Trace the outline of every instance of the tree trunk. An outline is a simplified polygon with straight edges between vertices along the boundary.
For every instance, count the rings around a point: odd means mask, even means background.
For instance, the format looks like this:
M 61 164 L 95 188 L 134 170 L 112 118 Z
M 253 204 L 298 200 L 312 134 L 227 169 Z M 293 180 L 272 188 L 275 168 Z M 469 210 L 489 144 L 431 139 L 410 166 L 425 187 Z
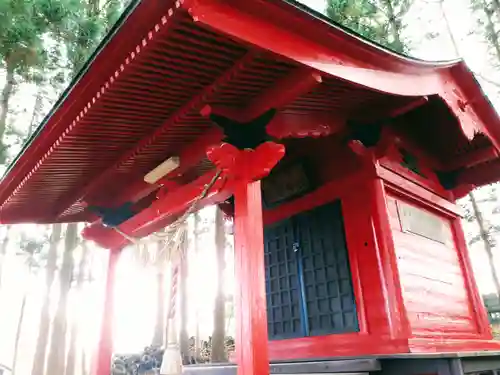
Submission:
M 390 30 L 392 36 L 394 40 L 394 46 L 396 51 L 401 53 L 404 52 L 404 45 L 401 39 L 401 33 L 400 26 L 397 19 L 392 2 L 392 0 L 382 0 L 387 9 L 387 13 Z
M 457 58 L 461 56 L 460 55 L 458 43 L 453 32 L 451 28 L 451 23 L 450 25 L 449 19 L 445 10 L 444 4 L 444 0 L 439 0 L 440 10 L 451 42 L 455 53 Z
M 493 19 L 494 11 L 489 8 L 488 4 L 483 0 L 482 2 L 484 11 L 486 18 L 486 23 L 485 27 L 489 37 L 488 41 L 493 48 L 495 52 L 496 58 L 500 64 L 500 41 L 498 33 L 496 32 L 495 23 Z M 500 20 L 500 14 L 499 16 L 499 22 Z
M 484 248 L 487 254 L 489 266 L 492 278 L 495 285 L 497 295 L 500 297 L 500 282 L 495 265 L 494 260 L 493 251 L 493 247 L 491 241 L 490 235 L 486 227 L 486 224 L 477 202 L 476 197 L 472 191 L 469 195 L 470 200 L 472 204 L 473 212 L 474 217 L 478 225 L 479 229 L 479 234 L 484 246 Z
M 74 375 L 76 370 L 77 349 L 79 325 L 80 321 L 79 317 L 75 317 L 72 322 L 70 333 L 70 343 L 69 347 L 66 367 L 65 371 L 65 375 Z M 77 295 L 81 294 L 85 280 L 85 276 L 86 270 L 89 254 L 89 250 L 84 241 L 82 247 L 82 254 L 79 265 L 78 270 L 77 283 L 75 292 Z
M 22 331 L 22 327 L 24 319 L 25 309 L 27 298 L 27 291 L 24 291 L 21 307 L 20 312 L 18 323 L 16 331 L 16 335 L 15 339 L 14 348 L 13 360 L 12 369 L 12 375 L 15 375 L 16 373 L 17 364 L 19 351 L 19 344 L 21 336 Z
M 77 243 L 77 231 L 78 227 L 76 223 L 71 223 L 67 225 L 65 237 L 65 246 L 60 274 L 60 293 L 53 324 L 47 368 L 47 375 L 64 374 L 65 370 L 66 348 L 67 310 L 67 303 L 69 291 L 71 286 L 71 282 L 73 270 L 73 251 Z
M 43 93 L 43 88 L 41 85 L 38 87 L 32 114 L 28 131 L 27 138 L 28 139 L 34 132 L 38 123 L 39 113 L 42 109 Z
M 81 365 L 81 375 L 88 375 L 87 364 L 87 358 L 86 351 L 84 350 L 82 350 Z
M 9 240 L 9 234 L 12 226 L 8 225 L 6 226 L 5 227 L 5 236 L 0 246 L 0 291 L 2 286 L 3 266 L 5 260 L 8 248 Z
M 4 163 L 6 159 L 6 154 L 5 135 L 9 110 L 10 106 L 10 100 L 13 94 L 15 85 L 14 74 L 14 68 L 8 62 L 8 58 L 6 58 L 6 79 L 4 87 L 1 94 L 0 103 L 0 163 Z
M 180 311 L 179 311 L 181 323 L 180 336 L 180 347 L 183 363 L 186 364 L 190 363 L 189 337 L 188 334 L 188 290 L 187 286 L 189 267 L 188 262 L 187 249 L 188 243 L 186 234 L 181 238 L 180 251 L 185 255 L 181 261 L 181 264 L 179 277 Z
M 225 256 L 225 249 L 226 245 L 224 216 L 221 210 L 217 207 L 216 211 L 215 226 L 215 239 L 217 262 L 217 287 L 214 310 L 214 325 L 212 337 L 212 343 L 211 362 L 214 363 L 223 362 L 227 361 L 225 349 L 225 314 L 226 300 L 224 290 Z
M 41 311 L 38 336 L 37 341 L 31 375 L 44 375 L 45 370 L 46 352 L 50 323 L 50 294 L 55 275 L 57 263 L 58 247 L 61 235 L 61 224 L 54 224 L 52 230 L 51 239 L 46 268 L 46 287 L 44 299 Z
M 160 260 L 159 268 L 157 271 L 157 301 L 156 320 L 154 334 L 152 344 L 153 346 L 160 347 L 164 344 L 165 322 L 165 285 L 164 287 L 165 279 L 165 269 L 163 260 Z M 158 241 L 157 246 L 157 252 L 159 255 L 164 245 L 164 241 Z
M 201 343 L 200 336 L 199 321 L 200 319 L 199 314 L 199 310 L 198 301 L 194 301 L 195 317 L 195 324 L 194 347 L 194 358 L 198 361 L 201 357 L 201 349 L 200 345 Z M 199 237 L 201 232 L 201 228 L 200 222 L 201 220 L 199 212 L 194 213 L 194 254 L 196 258 L 199 253 Z

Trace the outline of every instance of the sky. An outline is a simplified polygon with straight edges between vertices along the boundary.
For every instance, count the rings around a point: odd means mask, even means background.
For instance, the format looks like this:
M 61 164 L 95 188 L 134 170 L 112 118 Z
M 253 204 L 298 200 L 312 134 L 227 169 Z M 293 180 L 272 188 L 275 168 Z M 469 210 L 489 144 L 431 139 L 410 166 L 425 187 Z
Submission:
M 302 0 L 301 2 L 311 8 L 319 12 L 323 12 L 325 8 L 325 0 Z

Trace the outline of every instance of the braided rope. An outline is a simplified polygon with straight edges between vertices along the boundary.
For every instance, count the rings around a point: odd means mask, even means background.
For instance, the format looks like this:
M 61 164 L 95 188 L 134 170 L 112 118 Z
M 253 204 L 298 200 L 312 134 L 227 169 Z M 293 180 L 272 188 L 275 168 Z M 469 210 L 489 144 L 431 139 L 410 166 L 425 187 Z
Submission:
M 196 209 L 200 201 L 206 197 L 210 189 L 211 189 L 222 174 L 222 170 L 217 170 L 216 174 L 213 177 L 208 184 L 205 184 L 203 191 L 197 196 L 182 216 L 166 227 L 164 232 L 157 232 L 150 235 L 158 241 L 164 241 L 163 246 L 159 253 L 162 254 L 168 250 L 174 250 L 172 251 L 168 251 L 166 259 L 169 261 L 173 260 L 173 253 L 177 251 L 179 247 L 181 236 L 182 238 L 182 229 L 186 229 L 187 219 Z M 126 234 L 117 227 L 112 228 L 130 242 L 136 244 L 139 248 L 143 242 L 141 239 Z M 185 254 L 181 251 L 180 258 L 184 258 Z

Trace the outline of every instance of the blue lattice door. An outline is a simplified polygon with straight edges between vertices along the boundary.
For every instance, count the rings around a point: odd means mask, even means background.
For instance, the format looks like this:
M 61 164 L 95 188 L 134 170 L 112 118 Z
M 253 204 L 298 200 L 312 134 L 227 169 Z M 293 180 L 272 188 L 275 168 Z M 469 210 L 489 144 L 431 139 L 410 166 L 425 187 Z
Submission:
M 269 338 L 274 339 L 322 335 L 358 331 L 358 326 L 356 309 L 344 232 L 340 202 L 336 202 L 302 213 L 266 228 L 265 233 L 266 288 L 267 296 Z

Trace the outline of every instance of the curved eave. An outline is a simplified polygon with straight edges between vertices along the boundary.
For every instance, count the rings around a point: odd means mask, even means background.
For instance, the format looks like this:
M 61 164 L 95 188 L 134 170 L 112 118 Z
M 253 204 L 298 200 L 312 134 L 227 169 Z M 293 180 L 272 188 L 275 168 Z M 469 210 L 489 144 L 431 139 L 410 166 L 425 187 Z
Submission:
M 2 184 L 0 188 L 0 197 L 7 178 L 14 168 L 24 164 L 23 156 L 28 149 L 36 149 L 38 146 L 36 142 L 44 129 L 53 125 L 57 111 L 63 111 L 63 105 L 81 95 L 88 83 L 87 75 L 103 74 L 95 72 L 105 57 L 112 55 L 111 49 L 115 50 L 110 44 L 113 40 L 119 44 L 125 39 L 132 28 L 140 29 L 136 23 L 138 19 L 149 20 L 152 15 L 157 16 L 153 9 L 159 6 L 147 7 L 143 4 L 141 9 L 136 9 L 141 4 L 141 0 L 132 0 L 123 12 L 119 19 L 98 46 L 49 111 L 35 131 L 24 144 L 21 150 L 9 165 L 2 178 Z M 310 18 L 309 22 L 314 22 L 316 27 L 321 27 L 321 32 L 336 34 L 334 38 L 348 39 L 348 43 L 358 48 L 367 55 L 373 57 L 380 61 L 386 60 L 390 62 L 387 68 L 397 63 L 402 71 L 421 69 L 422 74 L 430 69 L 434 71 L 444 69 L 463 64 L 463 60 L 459 59 L 442 61 L 428 61 L 414 58 L 393 51 L 386 47 L 376 43 L 331 20 L 324 15 L 311 9 L 295 0 L 274 0 L 275 3 L 280 3 L 295 13 L 307 14 Z M 135 11 L 133 20 L 126 22 Z M 166 2 L 162 9 L 167 10 Z M 31 155 L 27 158 L 31 159 Z
M 366 49 L 370 49 L 372 53 L 377 53 L 379 58 L 389 58 L 394 61 L 396 60 L 405 65 L 420 68 L 442 69 L 451 67 L 463 61 L 462 59 L 455 59 L 430 61 L 412 57 L 392 50 L 361 35 L 338 23 L 333 21 L 322 13 L 318 12 L 295 0 L 281 0 L 281 2 L 286 4 L 300 12 L 308 14 L 315 22 L 324 24 L 327 28 L 326 33 L 334 33 L 342 35 L 346 37 L 348 36 L 352 39 L 350 43 L 355 43 L 354 40 L 357 40 L 361 48 Z
M 198 22 L 246 42 L 254 44 L 322 72 L 374 90 L 394 95 L 413 96 L 440 95 L 458 118 L 464 134 L 470 139 L 477 133 L 486 134 L 500 151 L 500 120 L 497 113 L 485 95 L 472 73 L 462 59 L 431 62 L 409 57 L 392 51 L 342 27 L 317 12 L 311 10 L 294 0 L 260 0 L 232 3 L 228 1 L 208 0 L 180 0 Z

